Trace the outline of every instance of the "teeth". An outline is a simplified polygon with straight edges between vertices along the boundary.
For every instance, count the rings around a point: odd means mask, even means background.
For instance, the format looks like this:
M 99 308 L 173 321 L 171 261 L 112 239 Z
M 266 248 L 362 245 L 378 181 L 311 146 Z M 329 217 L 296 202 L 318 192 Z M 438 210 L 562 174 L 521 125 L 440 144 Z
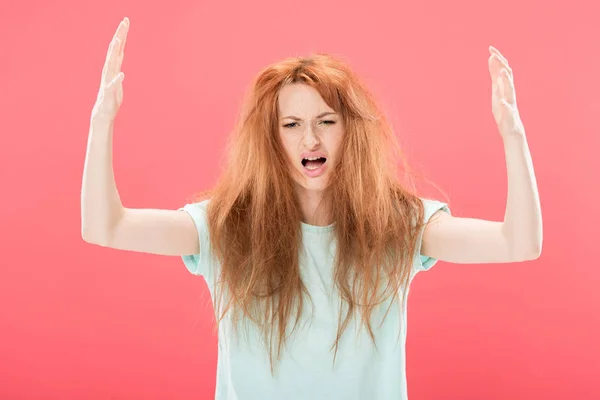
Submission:
M 313 161 L 317 160 L 322 159 L 325 161 L 327 160 L 323 157 L 311 157 L 307 158 L 303 158 L 302 163 L 303 167 L 309 170 L 315 170 L 321 168 L 318 166 L 308 166 L 308 161 Z

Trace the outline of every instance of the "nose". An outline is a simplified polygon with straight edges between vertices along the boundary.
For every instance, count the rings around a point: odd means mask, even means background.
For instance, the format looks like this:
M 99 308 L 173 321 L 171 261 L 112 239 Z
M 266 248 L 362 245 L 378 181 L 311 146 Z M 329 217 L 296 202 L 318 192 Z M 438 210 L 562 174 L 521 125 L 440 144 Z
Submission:
M 311 125 L 307 125 L 307 127 L 305 130 L 303 137 L 303 143 L 305 147 L 310 149 L 314 148 L 319 145 L 320 141 L 319 137 L 318 137 L 314 131 L 313 127 Z

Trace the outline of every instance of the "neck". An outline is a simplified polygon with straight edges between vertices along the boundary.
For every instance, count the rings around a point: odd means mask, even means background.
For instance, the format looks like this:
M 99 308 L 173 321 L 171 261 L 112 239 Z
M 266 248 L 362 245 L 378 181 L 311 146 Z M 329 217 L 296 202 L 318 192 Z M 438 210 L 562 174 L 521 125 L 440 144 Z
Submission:
M 332 223 L 331 219 L 330 204 L 324 200 L 323 192 L 319 191 L 311 191 L 303 188 L 298 188 L 297 194 L 302 214 L 302 222 L 310 225 L 321 226 L 327 226 Z

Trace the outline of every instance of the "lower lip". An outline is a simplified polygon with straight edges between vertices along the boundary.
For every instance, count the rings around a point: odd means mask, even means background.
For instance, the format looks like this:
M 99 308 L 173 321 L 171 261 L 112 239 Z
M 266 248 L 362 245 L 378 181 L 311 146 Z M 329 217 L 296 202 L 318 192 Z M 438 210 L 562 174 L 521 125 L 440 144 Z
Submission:
M 326 168 L 327 162 L 324 162 L 322 166 L 316 169 L 312 170 L 303 167 L 304 173 L 307 176 L 312 178 L 317 177 L 323 174 Z

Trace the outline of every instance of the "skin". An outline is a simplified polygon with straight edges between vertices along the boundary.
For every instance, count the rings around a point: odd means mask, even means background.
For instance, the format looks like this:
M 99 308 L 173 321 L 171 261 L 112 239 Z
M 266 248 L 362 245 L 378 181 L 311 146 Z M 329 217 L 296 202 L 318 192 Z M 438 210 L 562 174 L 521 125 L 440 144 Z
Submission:
M 543 235 L 542 215 L 536 180 L 524 126 L 517 106 L 513 72 L 506 59 L 495 47 L 489 47 L 488 65 L 492 88 L 491 107 L 504 148 L 508 182 L 508 189 L 504 220 L 500 221 L 455 217 L 443 212 L 436 213 L 424 230 L 421 254 L 452 263 L 506 263 L 536 259 L 541 254 Z M 126 18 L 119 25 L 108 50 L 96 103 L 92 111 L 81 193 L 82 238 L 87 242 L 107 247 L 155 254 L 172 255 L 199 254 L 199 239 L 193 220 L 185 212 L 172 210 L 127 208 L 122 205 L 117 189 L 112 168 L 112 138 L 115 118 L 123 100 L 123 73 L 121 69 L 130 21 Z M 333 111 L 308 87 L 295 86 L 282 89 L 279 104 L 281 116 L 296 115 L 300 121 L 288 120 L 279 123 L 299 123 L 286 127 L 280 126 L 279 133 L 287 155 L 295 172 L 301 172 L 300 156 L 303 151 L 322 149 L 333 165 L 344 130 L 339 116 L 329 116 L 327 120 L 336 120 L 334 125 L 323 124 L 316 116 L 325 111 Z M 329 224 L 328 216 L 314 213 L 328 178 L 326 174 L 322 177 L 310 179 L 297 177 L 297 191 L 302 202 L 305 222 L 317 225 Z
M 304 175 L 304 168 L 301 162 L 303 152 L 323 152 L 327 159 L 326 165 L 330 167 L 337 161 L 338 152 L 344 133 L 343 119 L 323 100 L 318 91 L 309 85 L 299 83 L 284 86 L 280 91 L 278 100 L 279 120 L 279 135 L 289 161 L 296 184 L 296 192 L 302 208 L 304 222 L 313 225 L 327 225 L 331 222 L 327 213 L 327 207 L 318 208 L 323 192 L 326 187 L 331 169 L 327 168 L 323 174 L 317 177 L 308 177 Z M 332 113 L 325 116 L 320 116 L 325 113 Z
M 541 209 L 536 180 L 524 126 L 517 105 L 513 73 L 506 58 L 495 48 L 490 45 L 488 63 L 492 89 L 491 108 L 504 148 L 508 182 L 508 191 L 504 217 L 503 221 L 490 221 L 481 219 L 453 217 L 444 212 L 438 212 L 424 231 L 421 253 L 428 256 L 455 263 L 502 263 L 526 261 L 538 258 L 542 252 L 543 230 Z
M 541 253 L 542 239 L 542 224 L 541 209 L 534 171 L 523 124 L 517 106 L 513 72 L 506 59 L 498 50 L 490 46 L 488 64 L 492 89 L 491 108 L 504 146 L 508 180 L 508 191 L 504 221 L 499 221 L 471 218 L 455 217 L 442 211 L 435 214 L 424 230 L 421 254 L 441 260 L 456 263 L 500 263 L 525 261 L 538 258 Z M 324 151 L 334 162 L 343 134 L 343 127 L 340 122 L 341 118 L 334 119 L 338 123 L 323 127 L 322 120 L 315 117 L 322 112 L 331 110 L 315 89 L 300 83 L 283 87 L 279 97 L 280 121 L 279 133 L 292 169 L 301 173 L 300 154 L 304 151 Z M 315 213 L 327 180 L 327 173 L 317 178 L 296 178 L 298 195 L 300 199 L 305 222 L 317 225 L 327 225 L 330 221 L 325 213 Z M 290 115 L 300 117 L 299 121 L 282 117 Z

